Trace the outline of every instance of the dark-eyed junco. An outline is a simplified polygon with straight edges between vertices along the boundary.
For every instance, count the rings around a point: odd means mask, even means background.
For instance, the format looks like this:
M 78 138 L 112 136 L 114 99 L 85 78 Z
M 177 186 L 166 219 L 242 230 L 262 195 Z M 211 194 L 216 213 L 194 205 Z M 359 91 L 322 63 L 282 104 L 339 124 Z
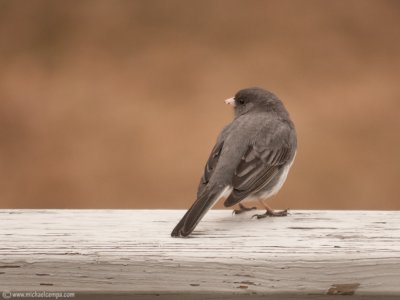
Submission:
M 294 160 L 297 147 L 297 141 L 295 128 L 282 102 L 272 92 L 257 87 L 239 90 L 234 97 L 224 101 L 234 107 L 235 116 L 233 121 L 223 128 L 209 157 L 202 177 L 199 184 L 196 200 L 170 234 L 174 237 L 184 237 L 190 234 L 207 211 L 219 200 L 225 198 L 224 206 L 229 207 L 239 203 L 240 209 L 233 211 L 237 213 L 252 209 L 244 206 L 241 202 L 249 200 L 257 200 L 267 209 L 265 214 L 255 215 L 258 219 L 267 216 L 285 216 L 287 211 L 274 211 L 264 202 L 267 198 L 277 193 L 285 181 L 290 168 Z

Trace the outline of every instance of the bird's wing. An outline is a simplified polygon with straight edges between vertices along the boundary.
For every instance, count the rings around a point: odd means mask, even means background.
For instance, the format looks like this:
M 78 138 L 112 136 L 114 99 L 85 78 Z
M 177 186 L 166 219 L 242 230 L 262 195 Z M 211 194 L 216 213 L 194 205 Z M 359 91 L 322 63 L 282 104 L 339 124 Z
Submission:
M 228 207 L 238 203 L 246 197 L 259 191 L 266 187 L 272 181 L 282 168 L 293 156 L 289 143 L 289 130 L 285 126 L 281 126 L 272 130 L 267 128 L 260 131 L 259 135 L 254 140 L 254 142 L 249 145 L 247 150 L 241 159 L 233 175 L 232 182 L 233 191 L 223 204 Z
M 217 164 L 223 147 L 224 142 L 223 140 L 218 142 L 217 143 L 212 150 L 205 166 L 204 173 L 201 179 L 202 184 L 207 184 Z
M 219 160 L 226 136 L 228 135 L 230 128 L 230 124 L 227 125 L 221 132 L 218 137 L 216 143 L 213 148 L 210 154 L 206 164 L 204 168 L 204 172 L 199 184 L 197 194 L 198 197 L 202 194 L 208 183 L 216 167 Z

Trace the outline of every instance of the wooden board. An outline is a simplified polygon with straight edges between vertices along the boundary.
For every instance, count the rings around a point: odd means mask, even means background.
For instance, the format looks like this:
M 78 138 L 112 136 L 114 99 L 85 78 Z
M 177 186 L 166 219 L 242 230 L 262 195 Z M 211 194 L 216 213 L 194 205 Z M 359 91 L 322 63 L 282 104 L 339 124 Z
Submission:
M 255 211 L 235 216 L 228 210 L 211 210 L 189 238 L 171 238 L 170 233 L 185 211 L 181 210 L 0 210 L 0 291 L 7 293 L 18 291 L 72 292 L 77 299 L 189 299 L 253 299 L 332 299 L 333 295 L 352 295 L 360 299 L 400 299 L 400 211 L 292 211 L 288 217 L 267 218 L 258 220 L 250 218 Z

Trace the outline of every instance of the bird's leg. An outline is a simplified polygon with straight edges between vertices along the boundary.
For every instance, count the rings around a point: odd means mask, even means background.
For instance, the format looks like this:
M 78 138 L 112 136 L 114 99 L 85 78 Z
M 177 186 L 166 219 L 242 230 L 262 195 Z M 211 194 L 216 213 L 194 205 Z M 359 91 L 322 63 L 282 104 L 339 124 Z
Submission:
M 288 215 L 288 211 L 287 209 L 280 211 L 275 211 L 271 208 L 265 203 L 260 199 L 259 200 L 259 201 L 266 210 L 267 211 L 263 214 L 256 214 L 252 216 L 255 217 L 258 219 L 264 218 L 268 216 L 275 217 L 279 217 L 286 216 Z
M 240 214 L 244 212 L 254 210 L 258 208 L 254 207 L 250 207 L 252 208 L 246 207 L 240 203 L 239 204 L 239 208 L 241 209 L 235 209 L 233 210 L 233 214 Z

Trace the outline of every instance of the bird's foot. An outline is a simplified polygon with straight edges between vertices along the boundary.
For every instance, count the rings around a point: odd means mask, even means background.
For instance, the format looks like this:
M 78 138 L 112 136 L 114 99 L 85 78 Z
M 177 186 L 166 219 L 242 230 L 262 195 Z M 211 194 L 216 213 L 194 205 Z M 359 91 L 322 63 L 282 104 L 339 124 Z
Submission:
M 250 207 L 252 208 L 247 207 L 243 206 L 245 205 L 239 204 L 239 208 L 241 209 L 234 209 L 232 213 L 233 214 L 235 215 L 240 214 L 244 212 L 251 211 L 251 210 L 255 210 L 258 208 L 254 207 Z
M 252 218 L 256 217 L 258 219 L 264 218 L 268 216 L 273 217 L 280 217 L 287 216 L 288 214 L 288 210 L 286 209 L 281 211 L 268 210 L 263 214 L 256 214 L 252 216 Z

